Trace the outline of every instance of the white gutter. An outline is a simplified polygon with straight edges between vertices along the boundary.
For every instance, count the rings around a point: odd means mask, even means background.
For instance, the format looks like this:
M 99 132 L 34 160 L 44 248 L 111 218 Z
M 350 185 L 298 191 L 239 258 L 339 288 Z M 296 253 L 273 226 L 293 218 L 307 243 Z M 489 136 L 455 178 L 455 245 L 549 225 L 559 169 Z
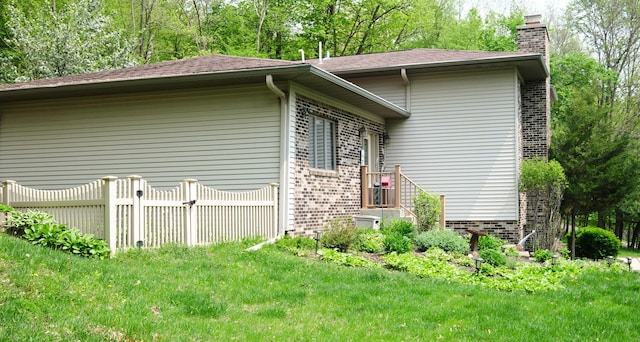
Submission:
M 411 85 L 406 72 L 406 68 L 402 68 L 401 71 L 401 76 L 403 80 L 403 82 L 405 86 L 405 109 L 410 112 L 411 112 Z
M 279 213 L 277 235 L 277 237 L 283 236 L 287 228 L 285 226 L 287 222 L 288 212 L 289 158 L 289 147 L 288 140 L 290 132 L 289 131 L 289 121 L 287 95 L 274 84 L 272 75 L 269 73 L 266 77 L 266 85 L 280 100 L 281 133 L 280 162 Z

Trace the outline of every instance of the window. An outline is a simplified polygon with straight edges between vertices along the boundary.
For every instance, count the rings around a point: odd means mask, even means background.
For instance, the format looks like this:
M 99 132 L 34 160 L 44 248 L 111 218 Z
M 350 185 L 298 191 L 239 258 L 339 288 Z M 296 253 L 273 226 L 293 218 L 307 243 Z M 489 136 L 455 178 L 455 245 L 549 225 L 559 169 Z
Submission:
M 325 119 L 313 116 L 310 116 L 309 123 L 309 166 L 312 168 L 330 170 L 335 170 L 335 123 Z

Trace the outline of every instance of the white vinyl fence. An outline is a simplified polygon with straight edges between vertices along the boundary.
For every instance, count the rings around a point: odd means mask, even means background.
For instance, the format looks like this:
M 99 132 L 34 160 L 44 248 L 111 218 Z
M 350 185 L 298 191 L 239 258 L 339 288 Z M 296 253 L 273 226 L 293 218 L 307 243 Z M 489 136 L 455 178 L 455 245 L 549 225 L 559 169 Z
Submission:
M 11 180 L 4 181 L 0 194 L 3 202 L 21 211 L 36 209 L 52 214 L 56 221 L 106 240 L 112 251 L 138 246 L 157 247 L 167 243 L 202 245 L 251 237 L 273 238 L 277 235 L 278 219 L 278 184 L 271 184 L 261 189 L 245 192 L 226 192 L 203 186 L 193 179 L 186 179 L 171 191 L 157 191 L 139 176 L 130 176 L 124 179 L 109 176 L 77 188 L 61 190 L 40 190 L 22 186 Z

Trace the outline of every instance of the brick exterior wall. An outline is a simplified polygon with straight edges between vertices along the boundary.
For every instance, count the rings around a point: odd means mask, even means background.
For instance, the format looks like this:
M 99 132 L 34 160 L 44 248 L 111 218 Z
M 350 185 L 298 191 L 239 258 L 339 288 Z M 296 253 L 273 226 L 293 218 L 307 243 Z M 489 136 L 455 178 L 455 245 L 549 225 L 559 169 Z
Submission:
M 446 221 L 446 229 L 452 229 L 457 232 L 462 236 L 467 235 L 466 229 L 478 230 L 507 241 L 514 243 L 519 241 L 521 232 L 519 221 L 481 221 L 477 222 L 473 221 Z
M 295 161 L 294 222 L 295 234 L 312 235 L 314 230 L 321 229 L 327 222 L 336 217 L 345 217 L 359 214 L 361 206 L 360 156 L 362 146 L 358 130 L 363 126 L 382 137 L 385 126 L 353 114 L 299 95 L 296 98 L 296 111 L 295 142 L 296 146 Z M 336 171 L 331 171 L 310 169 L 308 160 L 309 132 L 309 118 L 312 115 L 327 119 L 336 123 Z

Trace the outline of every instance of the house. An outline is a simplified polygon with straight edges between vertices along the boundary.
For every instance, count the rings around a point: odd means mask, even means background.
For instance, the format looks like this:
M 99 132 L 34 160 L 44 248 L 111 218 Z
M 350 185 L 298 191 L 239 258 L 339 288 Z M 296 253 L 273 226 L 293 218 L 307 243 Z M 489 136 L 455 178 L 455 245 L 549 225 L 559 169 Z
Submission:
M 480 228 L 513 241 L 522 235 L 526 202 L 518 193 L 518 165 L 523 158 L 547 155 L 549 136 L 549 80 L 546 26 L 531 21 L 519 29 L 520 53 L 428 50 L 424 49 L 307 61 L 287 61 L 214 55 L 80 75 L 0 86 L 0 180 L 13 179 L 26 186 L 44 189 L 61 189 L 80 185 L 107 175 L 122 176 L 141 174 L 155 187 L 169 187 L 184 178 L 196 178 L 202 183 L 222 190 L 245 191 L 275 182 L 280 184 L 280 233 L 289 230 L 309 234 L 333 217 L 358 214 L 363 206 L 361 164 L 374 171 L 400 164 L 405 175 L 428 190 L 447 195 L 447 226 L 458 229 Z

